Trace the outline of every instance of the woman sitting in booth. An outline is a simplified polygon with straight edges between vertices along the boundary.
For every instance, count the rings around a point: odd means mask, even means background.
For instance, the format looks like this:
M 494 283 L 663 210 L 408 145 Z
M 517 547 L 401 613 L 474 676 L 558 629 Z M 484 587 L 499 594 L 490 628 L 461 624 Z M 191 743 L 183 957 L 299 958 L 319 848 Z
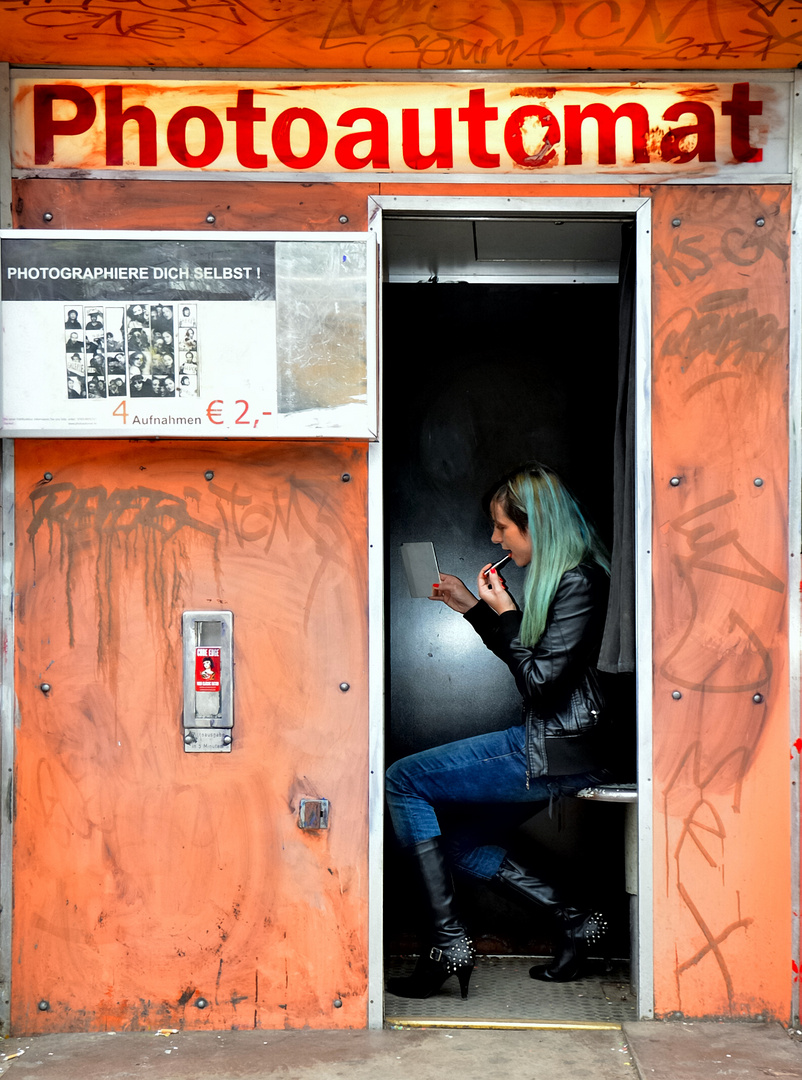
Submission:
M 435 992 L 455 973 L 465 999 L 476 954 L 457 907 L 450 872 L 451 866 L 551 913 L 559 938 L 553 962 L 530 969 L 532 979 L 570 982 L 583 974 L 589 951 L 604 935 L 607 923 L 600 913 L 574 905 L 555 885 L 513 860 L 503 847 L 461 837 L 459 844 L 444 845 L 436 808 L 457 804 L 532 804 L 534 809 L 608 779 L 604 701 L 595 667 L 605 622 L 609 583 L 609 557 L 600 538 L 569 491 L 550 469 L 535 462 L 522 465 L 500 479 L 483 501 L 493 526 L 491 541 L 501 546 L 517 567 L 527 567 L 524 610 L 515 603 L 496 567 L 488 564 L 478 572 L 475 596 L 457 576 L 443 573 L 430 598 L 463 615 L 486 644 L 510 669 L 523 700 L 522 714 L 509 728 L 449 743 L 400 759 L 387 770 L 388 809 L 399 843 L 415 861 L 424 889 L 430 934 L 412 976 L 388 980 L 388 992 L 419 999 Z

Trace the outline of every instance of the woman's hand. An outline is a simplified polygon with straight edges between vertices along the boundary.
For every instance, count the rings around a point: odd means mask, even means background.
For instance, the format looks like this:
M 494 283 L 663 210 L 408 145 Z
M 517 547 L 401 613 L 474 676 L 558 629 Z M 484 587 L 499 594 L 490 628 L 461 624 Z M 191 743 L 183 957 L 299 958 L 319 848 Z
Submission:
M 477 589 L 480 599 L 484 601 L 498 614 L 508 611 L 516 610 L 517 606 L 507 590 L 504 580 L 497 570 L 491 569 L 492 564 L 488 563 L 480 572 L 477 578 Z
M 463 614 L 475 606 L 479 602 L 476 598 L 459 578 L 453 575 L 440 573 L 441 580 L 439 586 L 433 586 L 433 592 L 429 599 L 442 601 L 453 610 Z

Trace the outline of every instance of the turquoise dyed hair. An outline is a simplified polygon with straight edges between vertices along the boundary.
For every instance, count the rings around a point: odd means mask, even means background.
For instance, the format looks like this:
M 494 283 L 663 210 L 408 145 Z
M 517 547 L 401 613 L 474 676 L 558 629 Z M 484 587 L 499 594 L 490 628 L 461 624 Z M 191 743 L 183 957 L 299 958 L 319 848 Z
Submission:
M 491 518 L 494 505 L 500 507 L 511 521 L 530 536 L 532 547 L 532 557 L 525 576 L 523 618 L 519 637 L 524 645 L 535 646 L 545 629 L 549 609 L 564 573 L 582 563 L 595 563 L 610 573 L 609 553 L 593 525 L 588 519 L 576 499 L 552 470 L 538 462 L 528 462 L 507 473 L 484 498 L 483 505 Z

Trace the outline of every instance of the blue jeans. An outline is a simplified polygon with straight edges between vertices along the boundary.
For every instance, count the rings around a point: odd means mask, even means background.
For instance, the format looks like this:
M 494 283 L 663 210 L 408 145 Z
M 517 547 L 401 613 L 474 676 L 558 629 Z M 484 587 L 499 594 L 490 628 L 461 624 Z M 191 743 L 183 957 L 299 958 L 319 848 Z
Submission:
M 487 804 L 532 804 L 532 810 L 560 795 L 570 795 L 598 781 L 593 774 L 533 777 L 526 786 L 525 726 L 519 725 L 504 730 L 456 741 L 411 755 L 396 762 L 387 770 L 386 791 L 389 812 L 400 845 L 407 847 L 442 834 L 435 807 L 439 805 L 472 803 Z M 466 834 L 449 847 L 452 865 L 476 877 L 489 880 L 496 874 L 506 854 L 506 849 L 494 844 L 474 842 Z

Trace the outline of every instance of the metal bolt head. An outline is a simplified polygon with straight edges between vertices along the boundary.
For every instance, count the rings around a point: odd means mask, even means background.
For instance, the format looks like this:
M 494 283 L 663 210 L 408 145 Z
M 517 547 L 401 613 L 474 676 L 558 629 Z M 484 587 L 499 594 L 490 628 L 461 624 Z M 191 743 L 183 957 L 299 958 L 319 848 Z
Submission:
M 765 219 L 761 217 L 758 217 L 755 222 L 756 226 L 761 227 L 765 226 Z
M 347 692 L 350 688 L 350 684 L 346 682 L 343 682 L 339 684 L 339 689 L 343 692 Z
M 333 1003 L 334 1007 L 337 1008 L 341 1008 L 343 1003 L 341 999 L 335 999 Z
M 225 735 L 223 738 L 223 744 L 225 745 L 229 745 L 232 743 L 232 739 L 231 735 Z
M 676 690 L 672 692 L 672 698 L 675 700 L 679 700 L 682 698 L 682 694 L 680 691 Z
M 754 703 L 759 704 L 763 702 L 764 696 L 760 693 L 755 693 L 752 698 Z
M 340 224 L 345 224 L 349 222 L 349 218 L 346 214 L 341 214 L 338 219 Z
M 207 481 L 211 481 L 214 477 L 214 473 L 212 470 L 208 470 L 204 472 L 204 477 Z
M 351 478 L 350 474 L 346 472 L 342 474 L 341 478 L 342 482 L 346 483 L 350 482 Z
M 184 742 L 188 744 L 192 743 L 194 741 L 194 737 L 191 732 L 186 732 L 184 736 Z
M 49 1002 L 43 999 L 38 1002 L 38 1010 L 42 1012 L 49 1011 L 50 1007 Z
M 759 477 L 756 477 L 753 482 L 755 487 L 762 487 L 764 483 L 763 479 Z
M 53 219 L 53 215 L 51 212 L 47 212 L 43 214 L 43 220 L 46 222 L 51 222 Z
M 206 222 L 209 224 L 214 224 L 216 221 L 216 216 L 212 213 L 208 213 L 206 217 Z
M 51 690 L 51 684 L 44 682 L 40 685 L 40 689 L 43 694 L 48 694 Z
M 52 473 L 48 471 L 43 474 L 43 478 L 46 482 L 50 482 L 53 478 L 53 474 Z
M 201 1010 L 205 1009 L 208 1005 L 208 1001 L 204 998 L 200 996 L 195 1003 L 196 1007 Z
M 671 486 L 676 487 L 680 485 L 681 481 L 681 477 L 677 476 L 673 476 L 669 482 Z
M 673 228 L 678 228 L 681 224 L 681 219 L 677 218 L 674 218 L 671 223 Z

